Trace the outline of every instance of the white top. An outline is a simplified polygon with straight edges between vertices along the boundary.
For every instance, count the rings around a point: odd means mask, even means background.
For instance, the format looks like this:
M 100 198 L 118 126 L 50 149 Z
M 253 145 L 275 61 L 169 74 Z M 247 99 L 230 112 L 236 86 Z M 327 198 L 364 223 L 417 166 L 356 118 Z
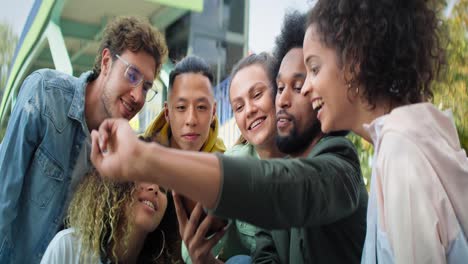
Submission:
M 367 217 L 367 231 L 362 259 L 362 263 L 468 263 L 468 245 L 466 235 L 468 228 L 468 160 L 465 152 L 461 147 L 450 112 L 443 113 L 427 102 L 396 108 L 391 113 L 373 121 L 371 125 L 364 126 L 371 135 L 375 149 Z
M 81 256 L 82 246 L 81 242 L 75 232 L 73 228 L 69 228 L 61 231 L 55 235 L 55 236 L 48 246 L 45 252 L 41 261 L 41 264 L 79 264 L 83 263 L 96 264 L 101 264 L 99 257 L 92 258 L 89 254 L 86 256 Z

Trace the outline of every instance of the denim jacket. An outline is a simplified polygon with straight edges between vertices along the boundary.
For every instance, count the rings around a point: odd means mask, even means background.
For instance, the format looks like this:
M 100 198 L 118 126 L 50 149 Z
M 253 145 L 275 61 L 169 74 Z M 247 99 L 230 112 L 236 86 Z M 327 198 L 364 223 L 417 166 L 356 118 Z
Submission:
M 47 246 L 62 225 L 66 202 L 68 198 L 72 172 L 86 135 L 87 128 L 84 115 L 85 102 L 85 90 L 90 72 L 85 73 L 78 78 L 52 70 L 44 69 L 32 73 L 23 83 L 9 121 L 6 133 L 0 148 L 0 263 L 39 263 Z

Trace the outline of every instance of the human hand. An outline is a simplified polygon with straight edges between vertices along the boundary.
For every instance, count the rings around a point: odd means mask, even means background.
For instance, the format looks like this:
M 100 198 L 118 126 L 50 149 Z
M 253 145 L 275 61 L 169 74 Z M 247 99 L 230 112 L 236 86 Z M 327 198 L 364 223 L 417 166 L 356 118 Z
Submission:
M 200 220 L 200 219 L 204 213 L 203 209 L 200 203 L 197 203 L 188 218 L 187 216 L 187 212 L 182 201 L 182 197 L 173 191 L 173 195 L 175 207 L 179 225 L 179 232 L 186 246 L 193 264 L 204 263 L 224 263 L 215 258 L 211 251 L 212 249 L 224 235 L 226 231 L 225 227 L 213 235 L 207 238 L 207 234 L 212 226 L 221 220 L 212 215 L 208 215 Z
M 93 130 L 91 134 L 92 140 L 91 160 L 99 173 L 103 177 L 119 181 L 131 181 L 136 180 L 137 172 L 134 167 L 137 160 L 136 156 L 138 146 L 143 143 L 138 140 L 136 135 L 129 125 L 128 120 L 122 119 L 107 119 L 99 126 L 99 131 Z

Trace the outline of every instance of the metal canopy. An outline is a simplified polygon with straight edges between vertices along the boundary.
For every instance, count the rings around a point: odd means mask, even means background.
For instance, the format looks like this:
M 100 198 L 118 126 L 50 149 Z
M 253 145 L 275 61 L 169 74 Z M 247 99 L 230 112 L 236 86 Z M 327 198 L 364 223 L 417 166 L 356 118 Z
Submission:
M 73 74 L 78 75 L 82 72 L 88 70 L 92 67 L 96 53 L 99 47 L 99 41 L 103 30 L 107 22 L 114 17 L 122 15 L 130 15 L 148 18 L 152 24 L 162 31 L 169 25 L 189 11 L 188 9 L 177 8 L 161 4 L 156 1 L 132 0 L 103 0 L 99 1 L 89 0 L 57 0 L 54 12 L 58 12 L 60 15 L 52 14 L 51 21 L 56 22 L 61 30 L 70 61 L 73 66 Z M 54 62 L 49 48 L 44 48 L 37 58 L 31 66 L 31 71 L 45 67 L 54 68 Z M 62 10 L 56 10 L 60 8 L 60 1 L 63 5 Z
M 107 22 L 115 16 L 126 15 L 131 15 L 148 18 L 152 24 L 162 31 L 169 25 L 185 14 L 190 11 L 202 12 L 203 0 L 184 0 L 180 1 L 156 0 L 102 0 L 98 1 L 92 0 L 36 0 L 34 4 L 16 50 L 14 61 L 11 68 L 0 108 L 0 126 L 5 127 L 8 121 L 9 115 L 14 103 L 21 83 L 27 75 L 37 69 L 44 68 L 54 68 L 77 76 L 83 72 L 92 68 L 98 47 L 101 34 Z

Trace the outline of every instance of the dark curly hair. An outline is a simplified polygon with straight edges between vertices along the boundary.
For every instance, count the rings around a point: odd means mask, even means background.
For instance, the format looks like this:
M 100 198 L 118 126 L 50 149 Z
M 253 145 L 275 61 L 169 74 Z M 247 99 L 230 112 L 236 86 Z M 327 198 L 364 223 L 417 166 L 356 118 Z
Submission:
M 305 34 L 307 17 L 306 18 L 306 14 L 301 13 L 297 10 L 286 13 L 281 30 L 281 34 L 277 36 L 275 40 L 275 45 L 274 49 L 273 54 L 276 60 L 275 67 L 275 73 L 277 74 L 279 70 L 282 61 L 285 56 L 291 49 L 296 48 L 302 48 Z
M 153 27 L 151 25 L 148 21 L 135 17 L 117 17 L 106 26 L 94 64 L 92 75 L 89 77 L 88 81 L 93 81 L 99 76 L 101 69 L 102 52 L 105 48 L 109 49 L 111 54 L 114 55 L 120 54 L 126 50 L 137 52 L 143 50 L 153 57 L 156 63 L 155 67 L 155 77 L 159 75 L 160 70 L 168 54 L 168 50 L 165 39 L 163 34 Z M 115 56 L 112 56 L 112 60 L 115 60 Z
M 426 101 L 432 97 L 431 81 L 437 78 L 442 68 L 445 64 L 445 53 L 442 40 L 442 22 L 437 16 L 436 10 L 440 1 L 420 0 L 319 0 L 309 13 L 307 26 L 313 26 L 322 43 L 336 51 L 339 66 L 350 73 L 352 77 L 348 81 L 348 92 L 359 87 L 363 88 L 361 95 L 373 109 L 379 103 L 389 103 L 390 109 L 398 106 Z

